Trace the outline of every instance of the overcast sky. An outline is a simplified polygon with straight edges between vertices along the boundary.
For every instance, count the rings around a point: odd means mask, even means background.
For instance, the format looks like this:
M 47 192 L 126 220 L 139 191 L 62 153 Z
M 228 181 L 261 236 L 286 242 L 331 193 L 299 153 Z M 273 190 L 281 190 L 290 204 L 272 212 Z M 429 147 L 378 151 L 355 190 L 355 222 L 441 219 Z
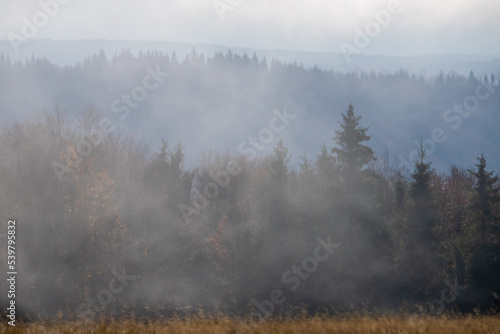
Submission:
M 207 0 L 46 0 L 35 1 L 21 0 L 14 1 L 1 0 L 0 39 L 23 37 L 23 28 L 27 19 L 31 22 L 38 18 L 38 30 L 31 39 L 105 39 L 163 41 L 205 43 L 256 48 L 341 52 L 339 45 L 343 42 L 354 46 L 355 28 L 363 30 L 374 24 L 372 13 L 387 9 L 391 0 L 224 0 L 217 1 Z M 373 33 L 367 45 L 360 50 L 366 54 L 407 55 L 445 53 L 500 55 L 500 0 L 401 0 L 399 14 L 392 14 L 388 25 Z M 60 10 L 45 22 L 40 3 L 52 4 L 56 1 L 69 3 L 59 5 Z M 232 2 L 235 6 L 230 7 L 226 4 Z M 219 13 L 215 8 L 219 3 Z

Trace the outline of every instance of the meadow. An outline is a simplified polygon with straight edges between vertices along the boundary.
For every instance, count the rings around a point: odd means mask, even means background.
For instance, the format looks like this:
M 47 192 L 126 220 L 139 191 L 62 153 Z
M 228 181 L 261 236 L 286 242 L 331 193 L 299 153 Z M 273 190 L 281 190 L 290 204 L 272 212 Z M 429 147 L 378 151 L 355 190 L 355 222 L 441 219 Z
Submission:
M 244 320 L 228 317 L 193 317 L 186 319 L 174 319 L 158 321 L 148 321 L 144 322 L 132 320 L 101 321 L 92 323 L 63 321 L 47 322 L 35 322 L 23 324 L 19 324 L 15 327 L 9 326 L 5 322 L 0 325 L 0 333 L 46 334 L 86 333 L 99 334 L 168 333 L 249 333 L 255 334 L 280 333 L 374 333 L 403 333 L 407 334 L 436 333 L 450 334 L 473 333 L 477 334 L 482 333 L 500 333 L 500 316 L 496 315 L 484 316 L 447 316 L 435 317 L 407 315 L 405 316 L 358 316 L 340 317 L 322 316 L 257 320 Z

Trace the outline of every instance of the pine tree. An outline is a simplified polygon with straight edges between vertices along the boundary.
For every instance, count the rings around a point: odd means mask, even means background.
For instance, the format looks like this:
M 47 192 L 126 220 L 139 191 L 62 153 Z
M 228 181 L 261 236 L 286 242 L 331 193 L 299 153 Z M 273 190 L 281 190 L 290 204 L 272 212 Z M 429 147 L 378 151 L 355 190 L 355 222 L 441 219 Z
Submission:
M 434 172 L 431 168 L 431 164 L 425 161 L 425 150 L 422 143 L 421 143 L 417 158 L 414 162 L 415 168 L 411 176 L 413 179 L 410 186 L 410 196 L 412 205 L 407 222 L 405 241 L 406 253 L 406 260 L 404 274 L 409 284 L 414 297 L 423 299 L 430 293 L 435 294 L 437 290 L 436 284 L 440 283 L 437 277 L 438 261 L 436 249 L 436 243 L 433 237 L 433 228 L 436 222 L 436 212 L 434 202 L 434 198 L 431 183 L 432 176 Z
M 274 149 L 274 154 L 271 158 L 270 167 L 269 165 L 271 175 L 274 180 L 276 184 L 281 189 L 286 185 L 288 177 L 288 164 L 290 160 L 290 156 L 288 154 L 288 149 L 284 145 L 281 138 Z
M 432 239 L 432 228 L 435 222 L 435 217 L 433 197 L 431 190 L 431 179 L 433 171 L 431 168 L 431 163 L 426 163 L 425 158 L 426 152 L 421 142 L 420 149 L 418 153 L 418 159 L 414 161 L 415 169 L 412 175 L 413 181 L 411 185 L 410 194 L 414 204 L 413 221 L 414 225 L 413 227 L 418 237 L 419 241 L 427 242 Z
M 335 202 L 338 198 L 338 194 L 342 192 L 338 189 L 338 175 L 333 156 L 329 152 L 328 148 L 323 144 L 320 155 L 318 155 L 314 165 L 316 173 L 315 172 L 314 183 L 315 190 L 314 192 L 317 197 L 316 203 L 321 207 L 320 211 L 323 216 L 323 219 L 325 223 L 325 227 L 330 228 L 331 222 L 335 216 L 334 210 Z
M 334 138 L 333 138 L 337 145 L 330 151 L 336 155 L 337 162 L 341 170 L 349 180 L 353 180 L 354 177 L 359 174 L 362 169 L 371 161 L 375 159 L 373 150 L 369 147 L 362 144 L 362 143 L 370 140 L 371 136 L 367 135 L 368 128 L 360 127 L 359 122 L 362 117 L 354 115 L 354 108 L 352 104 L 350 104 L 346 113 L 342 115 L 344 121 L 340 123 L 341 127 L 341 130 L 337 130 Z
M 325 144 L 323 144 L 320 155 L 318 155 L 315 165 L 318 177 L 324 182 L 333 177 L 335 170 L 334 157 L 329 153 L 327 148 Z
M 497 257 L 500 252 L 500 246 L 498 246 L 498 231 L 499 233 L 498 218 L 493 209 L 495 203 L 499 202 L 499 190 L 496 186 L 499 180 L 499 175 L 494 175 L 494 171 L 486 172 L 486 158 L 482 155 L 478 158 L 477 171 L 468 170 L 476 179 L 476 183 L 472 209 L 477 218 L 476 227 L 479 231 L 479 235 L 475 242 L 473 261 L 471 272 L 473 279 L 473 283 L 484 288 L 491 288 L 491 284 L 495 284 L 498 289 L 500 286 L 498 280 L 500 277 L 500 259 Z
M 492 215 L 492 207 L 494 203 L 498 202 L 498 190 L 495 186 L 499 179 L 498 175 L 494 175 L 494 171 L 488 172 L 486 170 L 486 159 L 483 154 L 478 159 L 479 163 L 477 165 L 477 172 L 470 170 L 469 171 L 477 180 L 475 190 L 476 194 L 474 207 L 480 216 L 481 236 L 482 243 L 484 244 L 487 225 L 491 221 Z
M 395 184 L 396 202 L 396 206 L 398 210 L 404 210 L 405 206 L 407 184 L 401 172 L 400 171 L 397 175 L 396 183 Z

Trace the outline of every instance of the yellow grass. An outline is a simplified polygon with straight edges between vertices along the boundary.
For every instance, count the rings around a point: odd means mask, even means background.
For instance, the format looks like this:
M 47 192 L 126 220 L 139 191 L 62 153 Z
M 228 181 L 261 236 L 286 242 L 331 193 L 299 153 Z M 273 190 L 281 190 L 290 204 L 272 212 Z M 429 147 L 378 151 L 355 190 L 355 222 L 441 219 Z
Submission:
M 414 316 L 398 317 L 360 317 L 342 318 L 316 317 L 300 319 L 270 320 L 237 320 L 233 318 L 224 317 L 208 319 L 198 318 L 192 318 L 188 320 L 174 320 L 158 322 L 142 323 L 130 320 L 96 323 L 89 324 L 81 322 L 35 323 L 16 325 L 16 327 L 8 326 L 5 322 L 0 325 L 0 333 L 25 333 L 42 334 L 49 333 L 53 334 L 80 333 L 106 334 L 159 333 L 278 333 L 416 333 L 447 333 L 451 334 L 472 333 L 500 333 L 500 316 L 443 317 L 439 318 Z

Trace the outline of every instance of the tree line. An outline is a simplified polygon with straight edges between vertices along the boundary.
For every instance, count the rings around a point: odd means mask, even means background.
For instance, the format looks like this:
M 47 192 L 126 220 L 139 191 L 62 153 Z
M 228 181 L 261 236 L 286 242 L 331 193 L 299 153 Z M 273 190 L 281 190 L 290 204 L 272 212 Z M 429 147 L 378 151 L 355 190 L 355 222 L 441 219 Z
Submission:
M 73 161 L 77 143 L 99 124 L 103 115 L 91 107 L 77 114 L 77 126 L 68 121 L 68 112 L 59 108 L 39 113 L 28 121 L 4 126 L 0 132 L 1 213 L 18 219 L 19 259 L 23 272 L 19 277 L 19 305 L 31 316 L 118 315 L 128 314 L 155 316 L 198 311 L 248 314 L 252 312 L 279 314 L 305 309 L 309 311 L 402 310 L 416 312 L 488 310 L 499 305 L 500 279 L 500 207 L 498 175 L 488 170 L 486 156 L 480 155 L 475 166 L 465 169 L 452 166 L 448 172 L 437 172 L 428 161 L 422 144 L 412 172 L 390 164 L 387 157 L 376 157 L 369 145 L 371 137 L 351 103 L 342 115 L 339 130 L 331 132 L 331 143 L 322 146 L 319 156 L 310 159 L 305 152 L 297 169 L 289 168 L 290 155 L 283 140 L 278 141 L 272 154 L 252 160 L 245 156 L 210 152 L 202 155 L 196 169 L 185 170 L 182 144 L 171 146 L 165 140 L 157 152 L 123 133 L 108 132 L 93 153 Z M 240 167 L 225 186 L 200 203 L 199 195 L 217 172 L 225 170 L 232 160 Z M 136 278 L 110 302 L 99 294 L 116 272 L 124 272 Z M 318 246 L 318 240 L 338 245 L 323 262 L 310 260 Z M 62 181 L 54 174 L 53 161 L 62 161 L 73 166 Z M 264 307 L 275 291 L 282 291 L 281 304 Z M 192 208 L 187 215 L 183 207 Z
M 197 162 L 196 151 L 225 150 L 228 142 L 240 142 L 242 133 L 251 133 L 263 127 L 261 121 L 269 117 L 269 111 L 278 106 L 290 106 L 303 121 L 288 128 L 283 136 L 292 155 L 291 166 L 296 167 L 304 149 L 314 158 L 323 143 L 330 141 L 330 124 L 336 124 L 340 117 L 340 112 L 332 112 L 332 106 L 347 106 L 350 100 L 355 101 L 357 110 L 361 112 L 373 135 L 371 145 L 377 153 L 381 153 L 385 146 L 390 146 L 406 165 L 414 158 L 407 155 L 417 149 L 419 137 L 434 139 L 432 129 L 441 128 L 442 137 L 450 139 L 436 145 L 435 150 L 428 147 L 428 156 L 440 158 L 433 159 L 435 168 L 446 169 L 453 163 L 469 166 L 477 153 L 475 148 L 482 146 L 493 169 L 498 170 L 500 158 L 492 143 L 500 140 L 497 129 L 500 125 L 496 112 L 500 99 L 500 92 L 497 88 L 499 72 L 456 73 L 452 71 L 435 76 L 409 72 L 403 69 L 394 72 L 326 70 L 316 67 L 308 67 L 298 63 L 260 57 L 256 54 L 239 54 L 230 50 L 209 55 L 200 54 L 194 49 L 187 56 L 162 50 L 133 53 L 129 50 L 107 55 L 103 51 L 85 58 L 75 65 L 57 66 L 46 59 L 33 57 L 22 61 L 0 54 L 0 107 L 2 111 L 1 121 L 22 121 L 30 118 L 33 110 L 58 104 L 72 110 L 80 110 L 92 105 L 105 113 L 104 117 L 112 120 L 114 125 L 128 133 L 135 132 L 157 144 L 164 138 L 173 143 L 180 139 L 185 149 L 187 166 L 193 170 Z M 189 124 L 188 132 L 177 124 Z M 470 100 L 478 91 L 480 99 Z M 315 133 L 306 138 L 302 133 Z M 454 107 L 465 103 L 464 108 Z

